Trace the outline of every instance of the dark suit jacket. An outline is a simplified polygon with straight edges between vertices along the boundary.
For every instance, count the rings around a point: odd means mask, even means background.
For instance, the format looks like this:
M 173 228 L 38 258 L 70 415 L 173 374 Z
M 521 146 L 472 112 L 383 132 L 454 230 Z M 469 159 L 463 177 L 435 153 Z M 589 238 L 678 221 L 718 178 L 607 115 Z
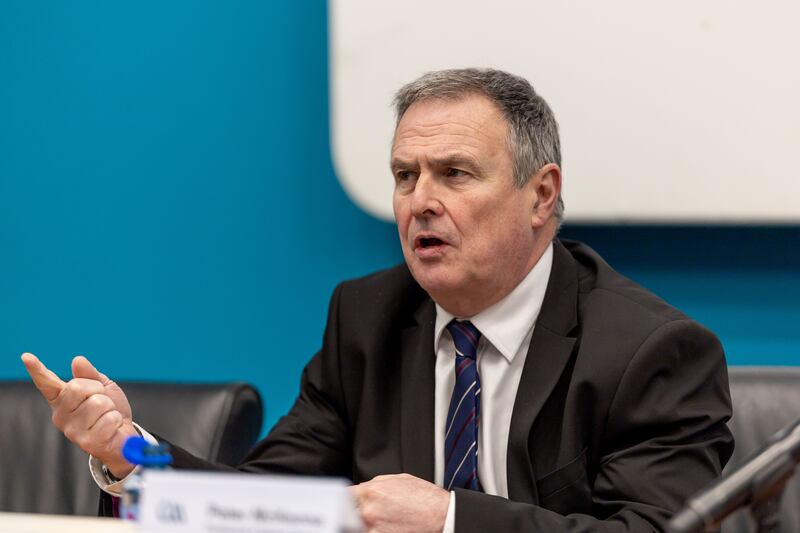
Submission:
M 509 499 L 457 489 L 455 531 L 657 531 L 686 498 L 716 478 L 733 450 L 733 439 L 725 424 L 731 413 L 726 366 L 721 345 L 712 333 L 610 268 L 595 252 L 581 243 L 556 241 L 552 272 L 526 360 L 512 414 L 507 461 Z M 413 279 L 404 265 L 338 286 L 332 298 L 323 345 L 304 370 L 300 394 L 293 407 L 238 469 L 251 472 L 285 472 L 348 477 L 358 484 L 380 474 L 406 472 L 430 481 L 434 480 L 434 303 Z M 176 447 L 175 466 L 189 468 L 213 468 Z

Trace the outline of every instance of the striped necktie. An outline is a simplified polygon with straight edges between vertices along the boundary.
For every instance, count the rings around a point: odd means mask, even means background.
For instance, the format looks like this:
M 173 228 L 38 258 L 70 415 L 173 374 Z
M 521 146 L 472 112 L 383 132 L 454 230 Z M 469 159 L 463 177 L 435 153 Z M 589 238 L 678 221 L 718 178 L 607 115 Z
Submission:
M 456 353 L 455 364 L 455 383 L 447 417 L 445 439 L 445 467 L 444 486 L 448 491 L 457 488 L 464 488 L 481 491 L 477 470 L 478 428 L 480 409 L 480 385 L 476 357 L 480 332 L 468 321 L 459 321 L 453 320 L 446 326 L 454 341 Z

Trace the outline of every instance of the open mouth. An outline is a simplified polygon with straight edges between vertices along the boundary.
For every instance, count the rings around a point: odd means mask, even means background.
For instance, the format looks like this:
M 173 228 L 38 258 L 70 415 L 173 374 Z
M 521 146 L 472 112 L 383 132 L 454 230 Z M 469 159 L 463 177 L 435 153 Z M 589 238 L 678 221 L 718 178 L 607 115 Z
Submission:
M 427 257 L 433 254 L 435 255 L 442 252 L 444 248 L 448 243 L 442 239 L 433 235 L 418 235 L 414 240 L 414 248 L 417 253 Z
M 427 248 L 431 247 L 438 246 L 445 244 L 441 239 L 433 237 L 424 237 L 419 239 L 419 247 L 423 248 Z

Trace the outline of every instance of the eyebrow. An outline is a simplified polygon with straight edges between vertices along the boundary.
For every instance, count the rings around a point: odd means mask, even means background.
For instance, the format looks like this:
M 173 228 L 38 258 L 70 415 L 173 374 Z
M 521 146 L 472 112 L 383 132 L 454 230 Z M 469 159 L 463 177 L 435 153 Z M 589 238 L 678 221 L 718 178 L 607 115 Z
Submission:
M 442 156 L 436 157 L 429 157 L 428 160 L 432 166 L 440 168 L 447 167 L 466 167 L 479 173 L 483 171 L 482 167 L 475 158 L 466 154 L 456 152 Z M 413 162 L 397 157 L 393 157 L 390 163 L 390 167 L 393 171 L 402 168 L 418 168 L 417 162 Z

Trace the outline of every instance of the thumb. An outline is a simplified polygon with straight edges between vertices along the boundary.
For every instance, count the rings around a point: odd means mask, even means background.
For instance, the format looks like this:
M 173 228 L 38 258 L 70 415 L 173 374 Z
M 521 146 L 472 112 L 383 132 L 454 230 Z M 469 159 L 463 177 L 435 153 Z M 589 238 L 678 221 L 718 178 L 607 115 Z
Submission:
M 104 384 L 108 381 L 108 377 L 98 371 L 89 361 L 86 357 L 78 355 L 72 360 L 72 372 L 74 378 L 82 378 L 96 380 Z
M 49 402 L 54 401 L 58 396 L 66 384 L 54 373 L 50 370 L 35 356 L 29 353 L 25 353 L 20 357 L 36 387 Z

